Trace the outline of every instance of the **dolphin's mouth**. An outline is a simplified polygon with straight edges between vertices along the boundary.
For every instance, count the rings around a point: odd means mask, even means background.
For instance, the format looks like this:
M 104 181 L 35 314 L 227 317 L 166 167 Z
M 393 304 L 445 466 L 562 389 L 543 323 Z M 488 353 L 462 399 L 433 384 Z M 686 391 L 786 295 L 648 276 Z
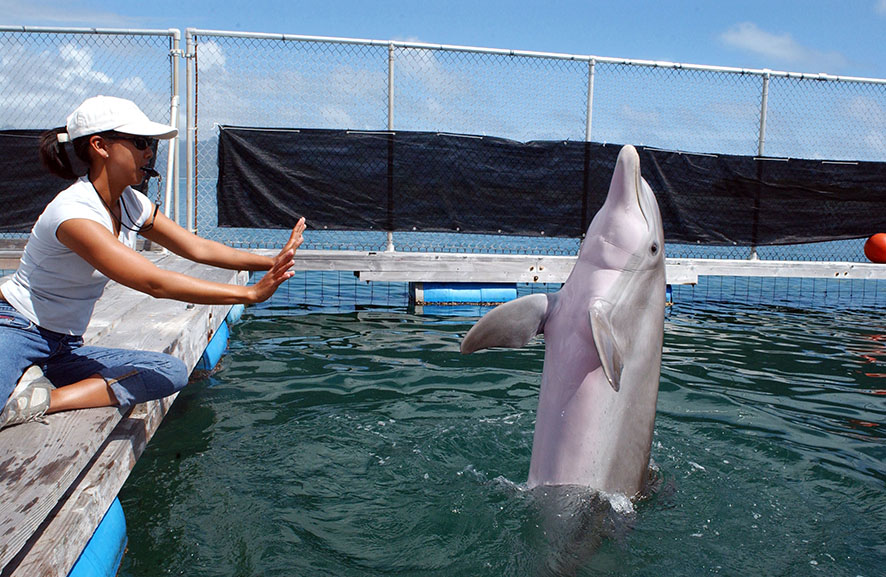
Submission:
M 646 223 L 647 230 L 652 230 L 654 225 L 649 212 L 648 200 L 646 197 L 644 187 L 644 183 L 638 166 L 634 176 L 634 188 L 636 192 L 636 200 L 644 219 Z

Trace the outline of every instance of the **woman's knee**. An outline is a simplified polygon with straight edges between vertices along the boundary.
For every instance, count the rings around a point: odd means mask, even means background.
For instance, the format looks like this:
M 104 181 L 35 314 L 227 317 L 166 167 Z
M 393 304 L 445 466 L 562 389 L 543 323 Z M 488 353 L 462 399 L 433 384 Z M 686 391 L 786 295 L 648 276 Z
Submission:
M 187 385 L 189 377 L 189 371 L 187 365 L 179 358 L 163 353 L 152 353 L 152 358 L 146 360 L 143 366 L 149 370 L 153 375 L 148 378 L 159 379 L 165 381 L 168 392 L 161 396 L 165 396 L 179 391 Z
M 102 371 L 102 375 L 107 381 L 120 405 L 125 408 L 138 403 L 163 398 L 178 392 L 187 385 L 189 374 L 188 367 L 182 360 L 167 354 L 151 352 L 144 352 L 137 361 Z
M 169 369 L 170 381 L 174 386 L 176 391 L 179 391 L 187 385 L 189 378 L 189 371 L 187 366 L 181 359 L 167 355 L 170 365 Z

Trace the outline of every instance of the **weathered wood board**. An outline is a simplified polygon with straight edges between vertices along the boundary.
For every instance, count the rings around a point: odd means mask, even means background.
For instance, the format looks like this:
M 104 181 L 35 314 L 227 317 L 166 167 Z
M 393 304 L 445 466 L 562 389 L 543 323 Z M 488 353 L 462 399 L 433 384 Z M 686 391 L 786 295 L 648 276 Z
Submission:
M 525 283 L 565 283 L 576 261 L 577 256 L 495 254 L 392 252 L 339 251 L 323 250 L 299 250 L 295 258 L 294 270 L 329 271 L 352 271 L 362 281 L 407 282 Z M 792 277 L 852 279 L 886 279 L 886 267 L 877 264 L 854 262 L 832 262 L 666 258 L 666 277 L 669 284 L 696 284 L 700 276 Z M 273 251 L 256 251 L 270 256 Z

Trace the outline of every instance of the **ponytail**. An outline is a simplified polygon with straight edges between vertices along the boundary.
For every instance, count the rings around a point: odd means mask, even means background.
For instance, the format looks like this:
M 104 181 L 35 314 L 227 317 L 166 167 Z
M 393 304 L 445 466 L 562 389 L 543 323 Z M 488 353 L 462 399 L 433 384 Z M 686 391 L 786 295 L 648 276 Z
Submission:
M 59 141 L 59 134 L 67 135 L 66 127 L 62 126 L 44 132 L 41 136 L 39 146 L 40 157 L 45 167 L 53 174 L 67 180 L 74 180 L 85 173 L 84 166 L 88 167 L 90 161 L 88 153 L 89 137 L 81 137 L 73 142 L 73 149 L 77 158 L 71 160 L 64 143 Z

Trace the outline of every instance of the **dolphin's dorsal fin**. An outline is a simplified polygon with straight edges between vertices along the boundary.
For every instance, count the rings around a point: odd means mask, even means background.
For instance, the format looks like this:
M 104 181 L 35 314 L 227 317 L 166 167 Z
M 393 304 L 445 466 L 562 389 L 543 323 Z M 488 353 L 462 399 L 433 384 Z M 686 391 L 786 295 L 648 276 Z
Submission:
M 612 304 L 600 299 L 592 302 L 589 312 L 589 320 L 594 339 L 595 346 L 607 380 L 615 391 L 619 391 L 621 378 L 624 365 L 621 351 L 613 330 L 610 315 L 612 308 Z
M 498 306 L 481 318 L 469 331 L 462 342 L 460 349 L 462 353 L 466 354 L 482 349 L 493 347 L 519 348 L 527 344 L 532 337 L 543 332 L 549 299 L 546 294 L 537 293 L 521 297 Z

